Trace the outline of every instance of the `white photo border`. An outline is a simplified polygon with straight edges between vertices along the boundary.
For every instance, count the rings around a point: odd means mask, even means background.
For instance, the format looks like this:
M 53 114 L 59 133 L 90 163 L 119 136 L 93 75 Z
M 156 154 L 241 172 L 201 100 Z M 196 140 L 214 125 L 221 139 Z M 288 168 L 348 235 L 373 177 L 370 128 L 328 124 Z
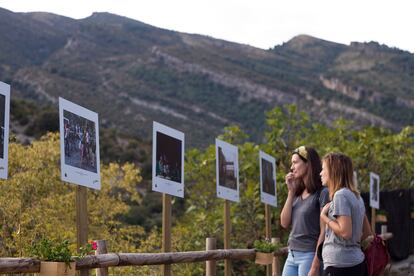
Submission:
M 260 184 L 261 198 L 261 202 L 272 206 L 277 207 L 277 195 L 276 174 L 276 159 L 273 157 L 260 150 L 259 153 L 260 174 Z M 262 160 L 266 160 L 272 164 L 272 175 L 275 185 L 275 194 L 273 195 L 265 192 L 264 189 L 263 175 Z
M 179 197 L 184 198 L 184 157 L 185 137 L 184 133 L 154 121 L 153 124 L 153 147 L 152 156 L 153 154 L 152 163 L 152 190 L 155 191 Z M 181 141 L 181 182 L 178 182 L 156 176 L 156 168 L 157 142 L 157 132 L 164 134 L 173 138 Z
M 7 179 L 8 177 L 8 155 L 9 133 L 9 129 L 10 107 L 10 85 L 6 84 L 7 83 L 0 82 L 0 94 L 4 96 L 5 98 L 4 114 L 3 147 L 3 158 L 0 157 L 0 178 L 3 179 Z
M 98 190 L 101 190 L 100 165 L 99 128 L 98 114 L 83 107 L 64 99 L 64 98 L 59 97 L 59 111 L 60 139 L 61 161 L 61 177 L 62 181 L 68 182 L 79 185 Z M 97 171 L 96 173 L 73 166 L 65 164 L 64 141 L 64 110 L 65 110 L 79 116 L 80 116 L 95 123 L 96 159 L 96 167 Z
M 240 201 L 239 190 L 239 175 L 238 154 L 238 150 L 237 146 L 232 145 L 223 141 L 217 139 L 215 140 L 216 154 L 216 183 L 217 197 L 221 198 L 235 202 L 239 202 Z M 218 148 L 220 147 L 235 154 L 235 162 L 234 167 L 236 176 L 237 184 L 237 190 L 225 187 L 219 184 L 219 167 Z
M 371 172 L 370 173 L 370 191 L 369 195 L 370 199 L 370 207 L 377 209 L 379 209 L 380 193 L 380 178 L 378 174 Z M 377 189 L 376 194 L 377 201 L 373 200 L 372 192 L 373 192 L 374 179 L 377 180 L 378 185 Z

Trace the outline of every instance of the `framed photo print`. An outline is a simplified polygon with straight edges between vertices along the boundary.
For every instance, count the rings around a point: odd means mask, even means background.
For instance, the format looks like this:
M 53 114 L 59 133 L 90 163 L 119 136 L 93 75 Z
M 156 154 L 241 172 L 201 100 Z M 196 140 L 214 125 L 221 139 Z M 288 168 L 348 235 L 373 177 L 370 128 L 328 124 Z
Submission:
M 0 178 L 4 179 L 8 179 L 8 152 L 9 130 L 9 126 L 10 104 L 10 85 L 6 84 L 7 83 L 0 82 L 0 125 L 1 129 L 0 136 Z
M 239 202 L 239 177 L 238 170 L 239 172 L 238 161 L 238 148 L 235 146 L 227 143 L 218 139 L 215 140 L 216 150 L 216 178 L 217 196 L 221 198 L 236 202 Z
M 59 98 L 60 141 L 61 157 L 61 180 L 99 190 L 101 186 L 100 175 L 99 135 L 98 114 L 62 98 Z
M 379 205 L 380 179 L 379 175 L 378 175 L 374 173 L 370 172 L 370 207 L 377 209 L 379 209 Z
M 155 191 L 183 198 L 184 196 L 184 133 L 153 121 L 153 151 L 152 190 Z
M 276 171 L 275 158 L 267 154 L 262 151 L 259 152 L 260 168 L 260 179 L 261 201 L 263 203 L 277 207 L 277 201 L 276 178 Z

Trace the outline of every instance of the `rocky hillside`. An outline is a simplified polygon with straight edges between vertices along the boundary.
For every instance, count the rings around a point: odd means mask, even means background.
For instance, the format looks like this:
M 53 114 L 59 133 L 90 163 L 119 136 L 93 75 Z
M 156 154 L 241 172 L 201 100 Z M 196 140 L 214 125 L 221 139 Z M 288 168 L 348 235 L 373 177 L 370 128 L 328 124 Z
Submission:
M 77 20 L 46 13 L 14 13 L 0 8 L 0 32 L 2 36 L 0 46 L 0 80 L 11 83 L 13 97 L 31 100 L 41 106 L 56 106 L 59 95 L 80 104 L 99 113 L 101 125 L 108 128 L 116 128 L 125 133 L 146 139 L 150 138 L 153 120 L 169 125 L 186 133 L 188 144 L 198 146 L 212 143 L 215 136 L 227 125 L 238 124 L 256 140 L 261 139 L 266 111 L 276 106 L 293 103 L 310 113 L 313 119 L 328 123 L 340 116 L 354 120 L 360 124 L 374 124 L 397 129 L 414 121 L 414 54 L 374 43 L 353 43 L 348 46 L 302 35 L 272 49 L 265 50 L 203 36 L 170 31 L 154 27 L 138 21 L 107 13 L 96 13 L 85 19 Z

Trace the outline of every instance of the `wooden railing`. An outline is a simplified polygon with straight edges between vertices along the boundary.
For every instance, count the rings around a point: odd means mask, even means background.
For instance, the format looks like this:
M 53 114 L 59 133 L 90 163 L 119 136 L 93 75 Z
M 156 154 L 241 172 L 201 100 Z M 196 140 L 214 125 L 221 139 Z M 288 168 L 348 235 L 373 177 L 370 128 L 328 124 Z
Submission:
M 254 260 L 255 256 L 255 249 L 228 249 L 226 250 L 192 251 L 188 252 L 158 253 L 113 253 L 87 256 L 80 260 L 76 261 L 76 270 L 103 268 L 108 267 L 127 266 L 159 265 L 166 264 L 190 263 L 195 262 L 226 260 L 242 260 L 246 259 L 250 260 Z M 0 258 L 0 273 L 35 273 L 40 271 L 40 261 L 33 258 Z M 276 256 L 287 254 L 287 248 L 283 248 L 273 254 Z
M 0 258 L 0 273 L 30 273 L 39 272 L 40 270 L 40 261 L 36 259 L 32 258 Z
M 209 261 L 230 260 L 254 260 L 256 253 L 254 249 L 221 249 L 217 250 L 195 251 L 183 252 L 161 253 L 111 253 L 95 255 L 90 255 L 76 261 L 76 270 L 94 269 L 101 268 L 129 266 L 159 265 L 170 264 L 188 263 Z M 34 258 L 0 258 L 0 273 L 35 273 L 40 271 L 40 261 Z M 273 275 L 278 275 L 279 269 L 277 260 L 279 256 L 286 255 L 288 251 L 287 247 L 284 247 L 274 253 L 274 260 Z M 380 236 L 385 240 L 392 238 L 392 233 L 384 233 Z

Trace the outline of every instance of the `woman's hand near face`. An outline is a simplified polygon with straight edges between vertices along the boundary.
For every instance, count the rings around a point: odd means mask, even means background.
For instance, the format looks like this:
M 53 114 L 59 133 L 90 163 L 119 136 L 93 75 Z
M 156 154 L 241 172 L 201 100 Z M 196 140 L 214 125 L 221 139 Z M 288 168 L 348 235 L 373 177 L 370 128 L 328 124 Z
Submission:
M 295 185 L 295 181 L 294 174 L 291 172 L 289 173 L 285 176 L 285 181 L 287 185 L 288 189 L 288 191 L 294 194 L 296 189 Z
M 286 229 L 290 226 L 291 222 L 292 206 L 295 194 L 295 183 L 294 174 L 291 172 L 285 176 L 285 180 L 288 190 L 288 195 L 285 203 L 280 215 L 281 226 Z

